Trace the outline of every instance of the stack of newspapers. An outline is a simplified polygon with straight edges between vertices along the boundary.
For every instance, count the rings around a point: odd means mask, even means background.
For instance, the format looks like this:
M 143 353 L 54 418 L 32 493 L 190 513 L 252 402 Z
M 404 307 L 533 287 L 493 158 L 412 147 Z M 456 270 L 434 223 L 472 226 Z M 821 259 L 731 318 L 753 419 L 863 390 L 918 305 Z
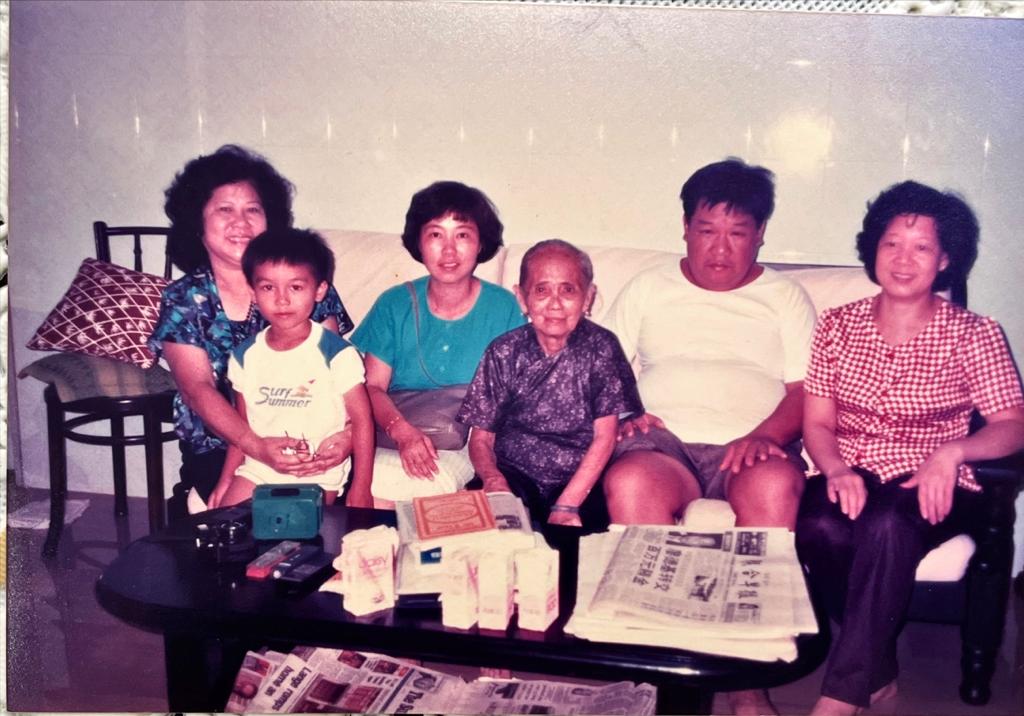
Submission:
M 576 609 L 564 630 L 587 640 L 669 647 L 762 661 L 796 660 L 795 636 L 819 631 L 796 554 L 793 533 L 783 528 L 737 528 L 715 532 L 689 532 L 676 527 L 634 526 L 585 537 L 580 542 Z

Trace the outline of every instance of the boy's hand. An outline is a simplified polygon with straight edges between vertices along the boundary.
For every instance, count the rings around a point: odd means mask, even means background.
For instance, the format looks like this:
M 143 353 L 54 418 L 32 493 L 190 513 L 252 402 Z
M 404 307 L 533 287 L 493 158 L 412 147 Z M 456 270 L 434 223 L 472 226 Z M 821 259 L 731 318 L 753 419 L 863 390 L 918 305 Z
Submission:
M 352 454 L 352 433 L 350 427 L 325 438 L 312 456 L 307 456 L 302 460 L 284 471 L 296 477 L 304 477 L 322 473 L 340 464 Z

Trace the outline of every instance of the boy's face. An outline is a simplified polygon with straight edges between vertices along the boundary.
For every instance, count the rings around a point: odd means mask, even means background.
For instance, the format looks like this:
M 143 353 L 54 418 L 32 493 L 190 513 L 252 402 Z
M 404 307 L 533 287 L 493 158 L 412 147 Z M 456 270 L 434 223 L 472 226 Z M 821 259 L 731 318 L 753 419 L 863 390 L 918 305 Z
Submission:
M 266 262 L 255 266 L 252 288 L 254 299 L 261 313 L 275 329 L 284 330 L 303 325 L 309 318 L 316 303 L 325 297 L 329 285 L 324 281 L 317 282 L 310 267 L 303 265 L 294 266 L 283 262 L 274 263 Z

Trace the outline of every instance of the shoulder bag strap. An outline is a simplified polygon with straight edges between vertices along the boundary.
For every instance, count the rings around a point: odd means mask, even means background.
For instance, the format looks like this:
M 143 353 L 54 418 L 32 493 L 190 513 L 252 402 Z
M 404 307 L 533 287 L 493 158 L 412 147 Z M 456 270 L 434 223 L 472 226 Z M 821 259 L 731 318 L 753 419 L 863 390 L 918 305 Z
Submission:
M 428 370 L 424 361 L 420 341 L 420 321 L 418 297 L 414 286 L 412 282 L 405 282 L 405 285 L 410 294 L 412 303 L 415 329 L 416 333 L 416 344 L 417 356 L 421 369 L 426 377 L 433 383 L 439 387 L 445 387 L 445 385 L 436 380 Z

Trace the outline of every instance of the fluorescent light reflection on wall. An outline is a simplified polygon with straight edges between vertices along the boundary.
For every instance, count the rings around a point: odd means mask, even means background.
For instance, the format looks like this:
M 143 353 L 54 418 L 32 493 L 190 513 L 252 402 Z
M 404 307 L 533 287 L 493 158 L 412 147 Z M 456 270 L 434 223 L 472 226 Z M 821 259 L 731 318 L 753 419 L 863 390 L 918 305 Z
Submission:
M 784 115 L 766 130 L 765 139 L 765 154 L 771 157 L 773 162 L 783 165 L 788 173 L 805 176 L 810 176 L 819 171 L 822 164 L 828 157 L 832 141 L 832 132 L 827 117 L 804 112 L 797 112 Z

